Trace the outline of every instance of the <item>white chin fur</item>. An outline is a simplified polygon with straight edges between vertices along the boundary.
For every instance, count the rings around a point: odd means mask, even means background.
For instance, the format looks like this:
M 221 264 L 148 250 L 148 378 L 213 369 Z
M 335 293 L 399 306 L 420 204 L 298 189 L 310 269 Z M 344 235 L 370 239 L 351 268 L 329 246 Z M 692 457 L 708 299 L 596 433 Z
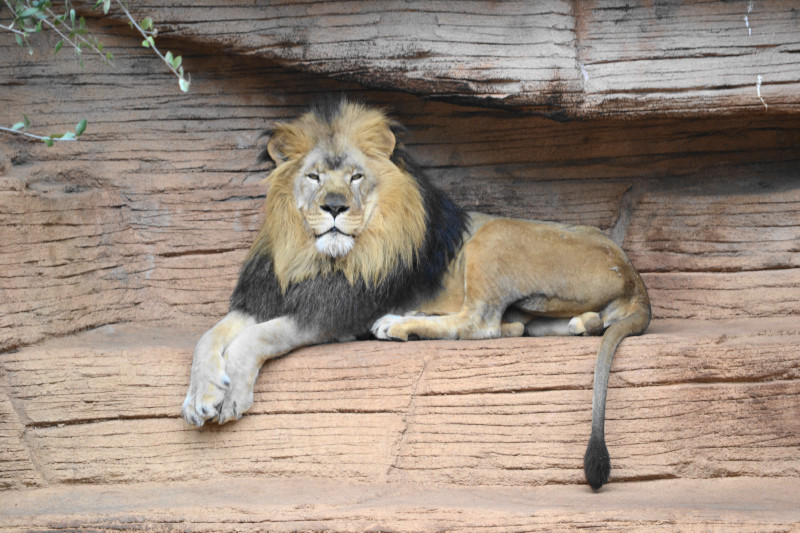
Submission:
M 331 232 L 318 237 L 316 241 L 316 248 L 321 253 L 335 258 L 346 255 L 354 246 L 354 238 L 350 236 L 335 232 Z

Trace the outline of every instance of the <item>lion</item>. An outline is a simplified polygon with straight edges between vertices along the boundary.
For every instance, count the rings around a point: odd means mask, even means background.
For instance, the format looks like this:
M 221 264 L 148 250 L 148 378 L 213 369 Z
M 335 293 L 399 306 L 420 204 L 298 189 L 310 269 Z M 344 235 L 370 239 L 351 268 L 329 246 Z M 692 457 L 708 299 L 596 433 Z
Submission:
M 230 301 L 230 312 L 198 340 L 194 351 L 189 389 L 181 411 L 185 421 L 198 427 L 214 419 L 220 424 L 240 418 L 252 405 L 255 380 L 264 362 L 306 345 L 352 340 L 370 334 L 382 340 L 443 339 L 482 339 L 528 335 L 603 335 L 594 374 L 591 433 L 584 461 L 585 478 L 595 491 L 609 480 L 610 461 L 604 437 L 604 412 L 609 371 L 615 349 L 626 336 L 643 334 L 651 319 L 649 299 L 643 281 L 621 248 L 598 229 L 464 212 L 415 165 L 396 134 L 404 129 L 380 110 L 344 99 L 332 106 L 313 108 L 293 121 L 276 124 L 261 158 L 274 160 L 275 169 L 267 176 L 266 218 L 246 258 Z

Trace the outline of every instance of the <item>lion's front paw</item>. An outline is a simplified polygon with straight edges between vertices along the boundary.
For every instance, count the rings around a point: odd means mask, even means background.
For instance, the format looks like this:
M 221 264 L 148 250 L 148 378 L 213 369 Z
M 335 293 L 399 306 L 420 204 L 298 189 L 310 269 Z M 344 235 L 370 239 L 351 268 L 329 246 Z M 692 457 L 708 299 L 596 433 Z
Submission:
M 231 384 L 219 408 L 218 423 L 223 424 L 227 422 L 240 419 L 245 412 L 253 405 L 254 389 L 254 377 L 253 379 L 234 369 L 230 369 L 231 377 Z
M 216 416 L 227 390 L 231 386 L 231 381 L 225 370 L 225 363 L 222 356 L 222 348 L 224 341 L 213 329 L 206 332 L 200 339 L 195 347 L 191 370 L 190 384 L 181 411 L 182 416 L 187 423 L 200 427 L 208 420 Z
M 401 327 L 406 317 L 390 314 L 386 314 L 375 322 L 371 329 L 374 336 L 379 339 L 383 340 L 408 341 L 408 333 Z
M 253 405 L 254 389 L 255 383 L 261 363 L 257 358 L 252 356 L 252 350 L 247 349 L 247 344 L 236 338 L 226 350 L 224 357 L 226 363 L 225 372 L 230 378 L 230 385 L 227 389 L 218 411 L 218 423 L 223 424 L 230 421 L 239 419 Z
M 246 411 L 248 411 L 253 404 L 253 388 L 245 385 L 241 386 L 236 386 L 232 387 L 230 392 L 223 401 L 219 411 L 218 419 L 218 423 L 221 424 L 231 421 L 239 420 Z
M 208 420 L 217 416 L 227 391 L 232 383 L 223 368 L 216 372 L 207 370 L 193 375 L 187 394 L 182 406 L 182 416 L 187 423 L 200 427 Z

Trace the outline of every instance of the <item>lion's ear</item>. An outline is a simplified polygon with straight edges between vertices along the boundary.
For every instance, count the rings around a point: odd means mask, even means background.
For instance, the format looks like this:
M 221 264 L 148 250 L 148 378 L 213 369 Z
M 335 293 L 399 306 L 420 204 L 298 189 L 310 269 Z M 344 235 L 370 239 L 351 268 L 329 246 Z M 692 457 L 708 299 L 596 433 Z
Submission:
M 268 142 L 266 150 L 270 158 L 274 161 L 276 165 L 280 165 L 289 159 L 285 146 L 285 135 L 274 131 L 272 136 Z
M 307 137 L 303 135 L 290 125 L 284 124 L 278 124 L 264 134 L 271 137 L 267 144 L 266 153 L 262 153 L 261 158 L 263 161 L 267 156 L 279 165 L 291 159 L 301 157 L 310 150 Z
M 383 154 L 386 158 L 390 158 L 394 152 L 396 144 L 396 137 L 394 133 L 390 127 L 385 127 L 383 134 L 383 146 L 382 150 Z
M 378 116 L 372 125 L 368 123 L 362 132 L 360 132 L 359 139 L 361 148 L 365 153 L 386 158 L 390 158 L 394 152 L 396 144 L 396 137 L 382 116 Z

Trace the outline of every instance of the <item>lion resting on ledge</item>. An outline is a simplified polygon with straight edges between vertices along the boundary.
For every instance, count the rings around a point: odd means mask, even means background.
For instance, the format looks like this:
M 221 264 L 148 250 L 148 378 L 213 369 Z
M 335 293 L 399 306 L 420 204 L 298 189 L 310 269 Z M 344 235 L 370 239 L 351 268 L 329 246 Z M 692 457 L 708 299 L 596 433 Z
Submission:
M 643 333 L 650 321 L 649 299 L 642 280 L 622 250 L 596 228 L 520 220 L 464 212 L 429 182 L 396 142 L 395 132 L 401 127 L 377 110 L 343 100 L 332 107 L 314 109 L 294 121 L 276 125 L 266 151 L 277 166 L 269 176 L 265 221 L 243 267 L 231 300 L 231 312 L 201 337 L 195 348 L 190 385 L 181 413 L 187 422 L 201 427 L 208 419 L 221 423 L 240 418 L 252 405 L 254 383 L 263 362 L 305 345 L 346 340 L 372 332 L 378 339 L 478 339 L 526 335 L 598 335 L 604 332 L 595 370 L 591 436 L 584 463 L 588 483 L 596 489 L 608 480 L 611 465 L 604 441 L 604 412 L 608 375 L 614 351 L 623 337 Z

